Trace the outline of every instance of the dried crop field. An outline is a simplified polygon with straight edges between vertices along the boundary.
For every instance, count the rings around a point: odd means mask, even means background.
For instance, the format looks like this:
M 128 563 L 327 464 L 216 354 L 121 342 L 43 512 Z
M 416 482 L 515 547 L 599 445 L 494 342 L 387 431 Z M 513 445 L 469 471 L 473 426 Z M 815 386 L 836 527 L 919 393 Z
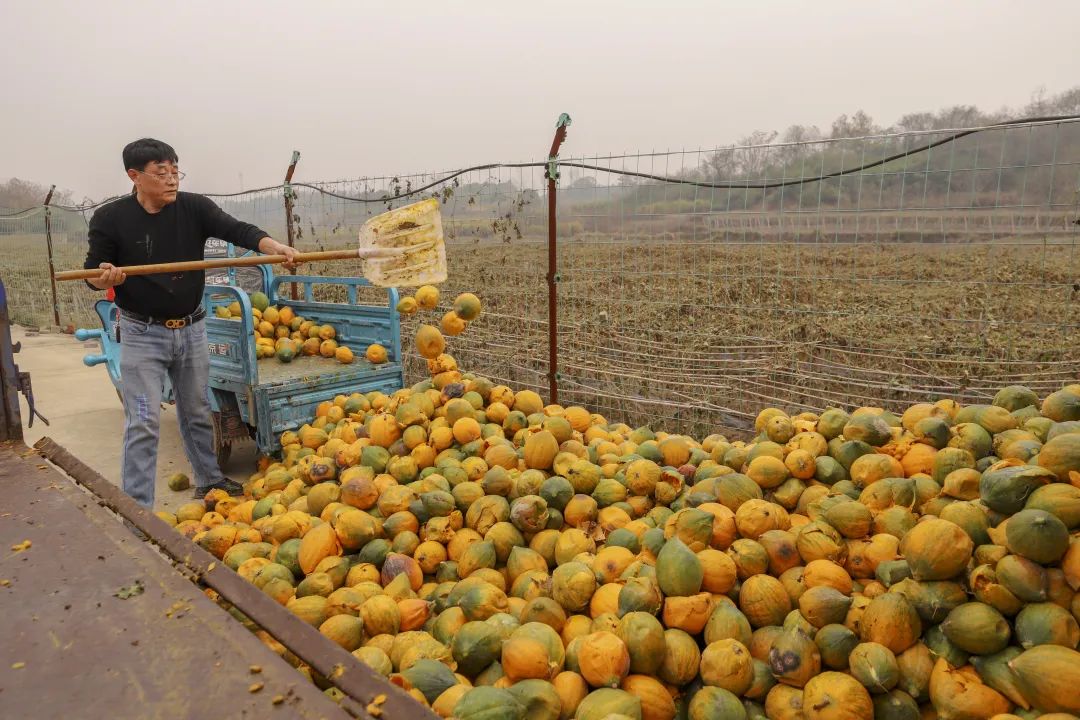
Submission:
M 22 325 L 40 327 L 53 325 L 52 304 L 48 258 L 44 236 L 36 234 L 20 235 L 0 235 L 0 274 L 7 291 L 9 311 L 14 322 Z M 98 324 L 93 311 L 93 303 L 103 295 L 93 291 L 80 281 L 57 283 L 58 301 L 61 323 L 84 327 Z M 86 255 L 85 237 L 54 236 L 54 262 L 56 271 L 82 268 Z
M 738 434 L 750 424 L 754 409 L 773 404 L 793 410 L 866 405 L 896 407 L 930 397 L 989 398 L 999 386 L 1016 382 L 1048 391 L 1077 376 L 1080 325 L 1075 317 L 1080 260 L 1074 245 L 1007 242 L 977 244 L 730 242 L 621 242 L 611 237 L 588 236 L 559 244 L 559 397 L 633 424 L 660 418 L 667 425 L 703 435 L 719 428 Z M 485 303 L 484 315 L 464 335 L 450 339 L 450 348 L 464 367 L 515 387 L 547 390 L 547 245 L 533 240 L 509 243 L 485 242 L 449 245 L 450 278 L 442 290 L 446 304 L 460 291 L 477 292 Z M 316 274 L 345 272 L 340 264 L 311 268 Z M 407 343 L 418 320 L 410 317 L 402 334 Z M 420 379 L 424 369 L 416 362 L 411 375 Z

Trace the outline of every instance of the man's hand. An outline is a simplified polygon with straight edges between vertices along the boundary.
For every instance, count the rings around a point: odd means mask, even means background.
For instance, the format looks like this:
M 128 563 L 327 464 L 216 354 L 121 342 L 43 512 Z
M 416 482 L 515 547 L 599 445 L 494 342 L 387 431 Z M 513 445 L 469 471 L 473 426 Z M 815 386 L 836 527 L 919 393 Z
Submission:
M 299 253 L 296 249 L 276 241 L 269 237 L 265 237 L 260 240 L 258 250 L 264 254 L 277 254 L 286 256 L 287 259 L 284 264 L 285 267 L 291 270 L 298 266 L 301 261 L 294 260 Z
M 121 271 L 121 269 L 109 263 L 102 263 L 98 266 L 103 272 L 99 277 L 88 280 L 89 283 L 100 290 L 106 290 L 121 284 L 126 280 L 126 274 Z

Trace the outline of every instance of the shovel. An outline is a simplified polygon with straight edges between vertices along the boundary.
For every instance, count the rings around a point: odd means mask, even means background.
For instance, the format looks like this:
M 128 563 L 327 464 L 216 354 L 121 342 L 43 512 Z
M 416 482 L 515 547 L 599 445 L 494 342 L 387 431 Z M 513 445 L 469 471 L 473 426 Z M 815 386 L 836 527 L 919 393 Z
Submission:
M 359 247 L 355 249 L 297 253 L 294 262 L 309 262 L 360 258 L 364 260 L 364 277 L 375 286 L 384 287 L 416 286 L 441 283 L 447 279 L 447 265 L 439 202 L 435 199 L 428 199 L 381 214 L 365 222 L 359 233 Z M 275 254 L 130 266 L 120 268 L 126 275 L 143 275 L 283 263 L 286 255 Z M 58 271 L 54 278 L 59 281 L 93 279 L 101 274 L 101 269 Z

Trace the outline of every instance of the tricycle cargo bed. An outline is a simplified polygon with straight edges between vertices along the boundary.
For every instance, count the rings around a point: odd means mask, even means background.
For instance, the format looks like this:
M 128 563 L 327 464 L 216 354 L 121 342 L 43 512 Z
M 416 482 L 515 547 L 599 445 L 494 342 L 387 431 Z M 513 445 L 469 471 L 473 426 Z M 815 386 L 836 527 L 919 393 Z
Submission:
M 259 366 L 259 387 L 277 386 L 295 382 L 305 383 L 315 379 L 324 377 L 328 380 L 369 374 L 390 369 L 399 370 L 400 365 L 396 363 L 371 364 L 360 355 L 352 364 L 344 365 L 334 359 L 320 356 L 307 356 L 299 355 L 291 363 L 271 362 L 262 362 Z
M 388 393 L 401 388 L 401 368 L 399 362 L 376 365 L 360 359 L 349 365 L 344 365 L 330 358 L 316 357 L 298 357 L 291 363 L 285 364 L 270 360 L 262 362 L 259 369 L 260 381 L 254 392 L 258 417 L 271 419 L 268 430 L 275 438 L 283 431 L 296 428 L 314 417 L 317 404 L 339 395 L 347 395 L 357 392 L 364 393 L 377 390 Z M 263 424 L 259 424 L 259 431 L 263 431 Z
M 404 381 L 400 355 L 400 326 L 396 307 L 398 296 L 395 289 L 387 289 L 385 305 L 359 304 L 359 289 L 369 284 L 363 278 L 335 278 L 312 276 L 276 276 L 266 283 L 270 305 L 291 307 L 297 316 L 335 328 L 337 344 L 349 347 L 356 357 L 351 364 L 341 364 L 332 358 L 299 355 L 289 364 L 270 358 L 257 362 L 254 338 L 255 329 L 248 294 L 233 286 L 207 286 L 204 304 L 208 310 L 207 327 L 214 409 L 226 412 L 235 407 L 242 421 L 255 429 L 255 438 L 261 451 L 272 452 L 280 448 L 279 437 L 284 430 L 297 428 L 314 416 L 317 404 L 340 395 L 378 391 L 389 393 L 401 388 Z M 323 302 L 314 299 L 315 286 L 335 286 L 344 292 L 346 302 Z M 388 362 L 376 365 L 365 360 L 366 349 L 375 342 L 386 349 Z M 239 319 L 214 317 L 213 307 L 238 302 L 242 308 Z M 297 284 L 300 296 L 296 301 L 287 296 L 292 283 Z

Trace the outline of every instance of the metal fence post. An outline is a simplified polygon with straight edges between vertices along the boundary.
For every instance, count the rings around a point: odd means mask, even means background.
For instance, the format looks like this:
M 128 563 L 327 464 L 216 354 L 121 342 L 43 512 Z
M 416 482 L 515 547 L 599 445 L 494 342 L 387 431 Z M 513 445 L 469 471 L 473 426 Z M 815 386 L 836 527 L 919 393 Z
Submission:
M 558 349 L 557 285 L 558 281 L 557 268 L 557 182 L 559 177 L 558 164 L 558 156 L 560 148 L 566 137 L 568 127 L 572 122 L 568 114 L 562 113 L 557 122 L 555 134 L 548 156 L 548 163 L 545 175 L 548 181 L 548 270 L 547 274 L 549 334 L 549 366 L 548 371 L 550 404 L 558 404 Z
M 299 151 L 294 150 L 286 174 L 283 187 L 286 217 L 287 243 L 289 247 L 295 247 L 295 235 L 293 213 L 293 199 L 294 195 L 291 185 L 291 181 L 300 155 Z M 296 283 L 291 283 L 291 296 L 294 301 L 298 298 L 298 288 Z
M 60 323 L 59 309 L 55 271 L 53 247 L 51 231 L 51 209 L 50 204 L 56 185 L 52 184 L 44 201 L 44 209 L 47 249 L 51 290 L 51 297 L 54 321 L 54 325 L 58 327 Z

